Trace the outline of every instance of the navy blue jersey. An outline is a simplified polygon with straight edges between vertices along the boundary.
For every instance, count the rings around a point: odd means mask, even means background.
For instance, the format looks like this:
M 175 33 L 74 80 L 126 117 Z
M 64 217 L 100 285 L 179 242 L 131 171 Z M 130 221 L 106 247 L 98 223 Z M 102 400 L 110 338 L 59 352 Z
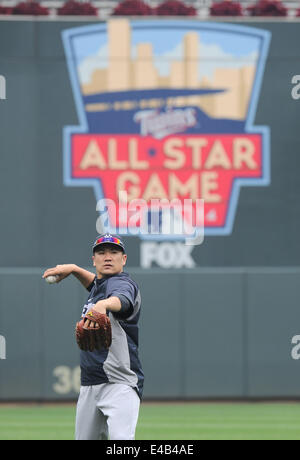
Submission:
M 81 375 L 81 382 L 82 386 L 96 385 L 104 383 L 121 383 L 126 384 L 136 389 L 140 397 L 142 396 L 144 377 L 138 354 L 138 322 L 140 314 L 141 300 L 140 292 L 137 283 L 126 273 L 122 273 L 98 279 L 96 278 L 89 288 L 90 292 L 87 302 L 84 306 L 83 311 L 83 316 L 100 300 L 106 299 L 112 296 L 120 298 L 122 305 L 125 304 L 127 308 L 118 313 L 108 312 L 112 328 L 112 343 L 109 350 L 88 352 L 90 351 L 81 351 L 80 359 Z

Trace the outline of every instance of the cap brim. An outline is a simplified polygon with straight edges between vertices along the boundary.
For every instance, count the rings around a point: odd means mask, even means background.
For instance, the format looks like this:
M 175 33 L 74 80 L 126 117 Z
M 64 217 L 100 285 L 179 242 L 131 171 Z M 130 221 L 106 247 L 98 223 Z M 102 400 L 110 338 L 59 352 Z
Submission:
M 102 242 L 98 244 L 93 247 L 93 251 L 94 253 L 96 249 L 101 246 L 106 245 L 112 245 L 116 246 L 121 249 L 121 250 L 125 255 L 125 248 L 124 248 L 119 244 L 112 242 L 108 241 L 106 242 Z

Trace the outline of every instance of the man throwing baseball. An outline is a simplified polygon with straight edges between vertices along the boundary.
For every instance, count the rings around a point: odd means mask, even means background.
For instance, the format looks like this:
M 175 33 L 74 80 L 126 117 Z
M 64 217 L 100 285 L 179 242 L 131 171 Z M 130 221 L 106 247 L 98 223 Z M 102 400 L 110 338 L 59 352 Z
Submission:
M 134 440 L 140 402 L 142 396 L 144 376 L 138 355 L 138 323 L 140 312 L 141 298 L 138 286 L 123 269 L 126 263 L 127 257 L 124 245 L 117 235 L 105 234 L 98 237 L 93 245 L 93 253 L 92 260 L 96 271 L 96 275 L 73 264 L 58 265 L 45 271 L 43 278 L 56 275 L 58 283 L 71 274 L 75 276 L 89 292 L 88 300 L 83 308 L 82 319 L 76 324 L 76 339 L 80 349 L 81 385 L 76 414 L 76 440 Z

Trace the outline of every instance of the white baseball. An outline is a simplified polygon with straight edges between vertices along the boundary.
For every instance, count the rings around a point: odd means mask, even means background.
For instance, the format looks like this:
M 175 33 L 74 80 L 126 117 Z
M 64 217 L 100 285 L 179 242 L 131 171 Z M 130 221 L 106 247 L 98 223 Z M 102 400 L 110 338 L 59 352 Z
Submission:
M 51 275 L 45 278 L 45 279 L 47 283 L 52 284 L 56 283 L 58 279 L 58 276 L 56 275 Z

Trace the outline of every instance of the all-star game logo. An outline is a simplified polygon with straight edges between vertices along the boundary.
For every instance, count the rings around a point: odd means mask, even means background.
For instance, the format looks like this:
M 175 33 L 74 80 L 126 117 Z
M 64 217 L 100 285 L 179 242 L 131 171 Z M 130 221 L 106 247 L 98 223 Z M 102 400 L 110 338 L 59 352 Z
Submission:
M 79 126 L 64 127 L 64 183 L 73 186 L 93 186 L 97 201 L 106 198 L 118 203 L 121 191 L 126 193 L 129 200 L 142 200 L 150 205 L 151 200 L 192 200 L 194 207 L 198 199 L 204 200 L 204 219 L 205 235 L 226 235 L 232 232 L 240 188 L 244 186 L 264 186 L 269 184 L 269 132 L 267 127 L 253 126 L 270 38 L 269 32 L 247 27 L 190 21 L 133 21 L 118 17 L 102 24 L 70 29 L 63 32 L 63 41 L 79 119 Z M 120 234 L 123 228 L 130 226 L 118 212 L 109 222 Z

